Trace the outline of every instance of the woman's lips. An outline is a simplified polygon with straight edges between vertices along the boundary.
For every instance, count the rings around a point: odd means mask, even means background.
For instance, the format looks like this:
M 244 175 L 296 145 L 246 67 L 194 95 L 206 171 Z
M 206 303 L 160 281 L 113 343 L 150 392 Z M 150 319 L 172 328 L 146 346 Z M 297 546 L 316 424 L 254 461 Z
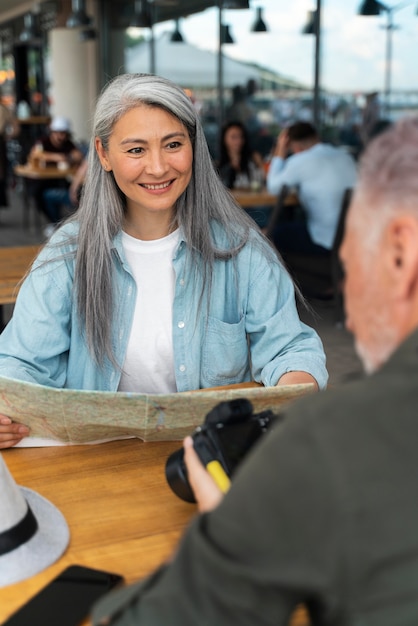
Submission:
M 172 180 L 161 183 L 155 184 L 153 184 L 141 183 L 140 186 L 148 190 L 156 191 L 161 190 L 163 190 L 167 188 L 172 184 L 173 180 Z

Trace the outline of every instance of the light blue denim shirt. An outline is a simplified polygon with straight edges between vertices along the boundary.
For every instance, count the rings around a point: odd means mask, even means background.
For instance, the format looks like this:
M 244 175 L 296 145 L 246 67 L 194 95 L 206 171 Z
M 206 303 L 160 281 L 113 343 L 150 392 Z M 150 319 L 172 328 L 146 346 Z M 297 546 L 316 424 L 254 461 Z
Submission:
M 314 330 L 301 322 L 297 312 L 293 285 L 287 273 L 272 253 L 263 251 L 264 243 L 256 243 L 257 235 L 253 235 L 234 260 L 215 261 L 211 291 L 201 299 L 201 279 L 199 271 L 194 272 L 190 252 L 182 236 L 173 260 L 175 279 L 172 330 L 176 381 L 178 391 L 183 391 L 254 380 L 269 386 L 274 386 L 285 372 L 300 370 L 310 373 L 317 381 L 320 388 L 324 388 L 328 378 L 322 344 Z M 117 391 L 121 371 L 108 361 L 99 369 L 89 351 L 80 326 L 73 294 L 74 257 L 68 255 L 47 263 L 42 261 L 57 257 L 57 248 L 48 244 L 41 252 L 19 293 L 12 318 L 0 337 L 0 375 L 59 388 Z M 130 333 L 136 297 L 136 285 L 125 258 L 119 234 L 114 241 L 114 313 L 112 331 L 114 353 L 117 361 L 122 367 Z M 218 247 L 227 247 L 224 233 L 215 226 L 213 231 Z M 58 231 L 50 242 L 55 243 L 76 226 L 68 225 Z M 64 252 L 69 250 L 68 245 L 61 248 Z

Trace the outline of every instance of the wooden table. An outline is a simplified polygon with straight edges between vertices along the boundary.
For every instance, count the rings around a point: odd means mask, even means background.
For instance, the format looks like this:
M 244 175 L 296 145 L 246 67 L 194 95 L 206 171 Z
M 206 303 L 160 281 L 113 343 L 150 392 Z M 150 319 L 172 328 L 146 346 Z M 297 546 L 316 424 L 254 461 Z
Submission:
M 16 176 L 19 176 L 25 179 L 37 180 L 54 179 L 61 180 L 71 178 L 74 174 L 77 168 L 60 169 L 54 166 L 37 167 L 35 168 L 28 164 L 18 165 L 14 167 L 14 172 Z
M 13 304 L 16 300 L 17 294 L 19 290 L 19 284 L 42 246 L 36 245 L 27 245 L 29 246 L 8 247 L 0 248 L 0 305 L 7 304 Z
M 97 445 L 59 447 L 10 449 L 3 451 L 3 458 L 17 483 L 35 490 L 55 504 L 64 515 L 70 527 L 71 537 L 69 548 L 57 562 L 35 576 L 0 590 L 0 624 L 68 565 L 78 564 L 120 573 L 129 584 L 147 575 L 172 554 L 184 529 L 196 511 L 196 507 L 177 498 L 165 481 L 165 463 L 168 456 L 179 447 L 180 442 L 160 442 L 144 443 L 136 438 Z M 292 626 L 307 626 L 306 614 L 302 608 L 296 611 L 292 619 Z
M 292 216 L 295 210 L 300 204 L 299 199 L 296 192 L 290 191 L 283 200 L 280 195 L 270 194 L 266 189 L 260 191 L 244 190 L 231 190 L 231 193 L 243 209 L 250 213 L 251 217 L 258 223 L 262 231 L 266 234 L 270 227 L 273 216 L 278 210 L 278 206 L 280 201 L 280 213 L 283 215 Z
M 230 191 L 242 208 L 247 208 L 265 206 L 274 206 L 277 200 L 277 195 L 271 194 L 265 189 L 259 191 L 245 190 L 241 190 L 238 189 Z
M 22 125 L 45 125 L 45 126 L 49 124 L 51 120 L 50 116 L 31 116 L 27 118 L 19 118 L 19 124 Z
M 20 287 L 20 283 L 26 272 L 39 251 L 41 246 L 36 245 L 0 248 L 0 333 L 4 327 L 3 305 L 8 304 L 14 304 Z
M 23 225 L 26 229 L 29 228 L 29 221 L 31 205 L 31 199 L 27 184 L 29 180 L 37 181 L 42 180 L 70 180 L 77 170 L 77 167 L 72 167 L 65 169 L 60 169 L 54 166 L 38 167 L 34 167 L 28 163 L 27 164 L 15 166 L 13 170 L 15 175 L 21 179 L 23 184 L 22 189 Z M 36 226 L 40 228 L 40 216 L 37 209 L 35 209 L 35 216 Z
M 63 569 L 72 564 L 81 564 L 122 574 L 128 584 L 148 574 L 172 553 L 182 531 L 196 510 L 195 506 L 184 502 L 174 495 L 165 481 L 165 462 L 170 453 L 179 448 L 180 442 L 143 443 L 136 438 L 97 445 L 10 449 L 3 451 L 3 457 L 17 483 L 33 489 L 54 503 L 64 515 L 70 527 L 71 539 L 66 553 L 54 564 L 35 576 L 13 585 L 0 589 L 0 623 Z

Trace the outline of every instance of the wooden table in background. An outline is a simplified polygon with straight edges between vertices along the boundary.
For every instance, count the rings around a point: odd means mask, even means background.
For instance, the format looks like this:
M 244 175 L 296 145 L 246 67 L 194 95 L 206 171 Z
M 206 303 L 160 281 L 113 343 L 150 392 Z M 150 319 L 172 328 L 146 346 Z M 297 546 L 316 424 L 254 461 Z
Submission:
M 54 179 L 60 180 L 70 178 L 75 172 L 77 168 L 60 169 L 54 166 L 39 167 L 35 168 L 28 164 L 23 165 L 18 165 L 14 167 L 14 171 L 15 175 L 27 179 L 37 180 Z
M 14 304 L 20 287 L 20 282 L 29 268 L 32 262 L 40 250 L 40 246 L 36 245 L 29 246 L 9 247 L 0 248 L 0 333 L 4 326 L 3 311 L 3 305 L 8 304 Z
M 271 194 L 266 190 L 253 191 L 251 190 L 241 190 L 238 189 L 234 190 L 230 190 L 235 199 L 240 205 L 243 209 L 248 208 L 263 206 L 274 206 L 277 200 L 277 195 Z
M 49 124 L 51 119 L 50 116 L 31 116 L 27 118 L 19 118 L 19 124 L 25 126 L 46 126 Z
M 19 290 L 19 284 L 42 246 L 36 245 L 27 245 L 29 246 L 8 247 L 0 248 L 0 305 L 7 304 L 13 304 L 16 300 L 17 294 Z
M 181 442 L 143 442 L 138 439 L 128 439 L 93 445 L 37 448 L 16 448 L 3 451 L 3 458 L 17 483 L 33 489 L 56 505 L 64 515 L 70 527 L 71 538 L 69 548 L 58 561 L 40 573 L 26 580 L 0 589 L 0 624 L 67 566 L 78 564 L 121 574 L 129 584 L 149 574 L 172 554 L 182 533 L 196 511 L 196 507 L 181 500 L 170 490 L 165 478 L 165 463 L 169 455 L 181 446 Z M 295 612 L 291 622 L 292 626 L 304 626 L 308 625 L 305 610 L 301 608 Z

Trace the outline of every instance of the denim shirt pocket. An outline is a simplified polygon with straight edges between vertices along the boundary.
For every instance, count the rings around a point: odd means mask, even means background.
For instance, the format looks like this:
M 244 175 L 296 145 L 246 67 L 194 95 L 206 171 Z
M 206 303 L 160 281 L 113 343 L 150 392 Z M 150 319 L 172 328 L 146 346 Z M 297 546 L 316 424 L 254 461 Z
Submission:
M 249 351 L 245 328 L 245 320 L 244 316 L 238 323 L 227 323 L 219 319 L 209 316 L 207 320 L 207 324 L 203 334 L 203 338 L 201 372 L 203 387 L 210 387 L 236 383 L 249 379 Z

